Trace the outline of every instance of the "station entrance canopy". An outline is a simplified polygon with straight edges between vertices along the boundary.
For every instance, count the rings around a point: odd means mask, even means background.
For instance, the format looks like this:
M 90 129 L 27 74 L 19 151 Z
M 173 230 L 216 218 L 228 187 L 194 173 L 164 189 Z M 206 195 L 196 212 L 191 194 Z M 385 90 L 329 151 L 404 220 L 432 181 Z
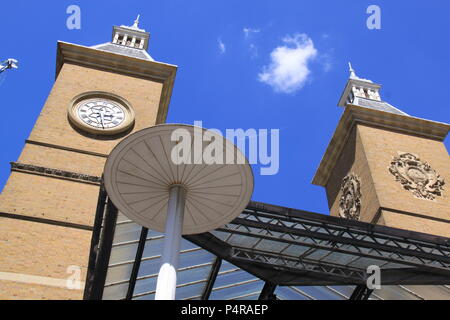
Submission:
M 195 235 L 184 236 L 180 254 L 177 295 L 177 299 L 388 299 L 450 299 L 450 239 L 442 237 L 402 230 L 261 203 L 251 202 L 243 212 L 232 222 L 211 232 Z M 102 187 L 100 193 L 93 234 L 84 299 L 154 299 L 157 275 L 159 269 L 164 235 L 141 227 L 118 212 Z M 378 266 L 381 271 L 381 289 L 373 291 L 366 287 L 368 266 Z

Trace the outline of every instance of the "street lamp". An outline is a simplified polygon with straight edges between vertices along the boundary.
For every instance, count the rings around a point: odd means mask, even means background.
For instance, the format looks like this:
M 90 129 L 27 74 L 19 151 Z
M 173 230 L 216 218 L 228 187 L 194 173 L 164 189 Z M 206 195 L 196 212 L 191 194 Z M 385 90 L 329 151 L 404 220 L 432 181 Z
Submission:
M 7 70 L 10 69 L 17 69 L 18 67 L 18 61 L 15 59 L 11 59 L 11 58 L 6 60 L 0 64 L 0 73 L 2 73 Z

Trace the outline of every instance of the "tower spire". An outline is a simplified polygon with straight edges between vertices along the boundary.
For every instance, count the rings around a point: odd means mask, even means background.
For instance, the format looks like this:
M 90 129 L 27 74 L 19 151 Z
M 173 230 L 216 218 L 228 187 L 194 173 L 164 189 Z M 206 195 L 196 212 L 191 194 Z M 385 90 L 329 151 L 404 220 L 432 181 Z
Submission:
M 368 108 L 376 109 L 381 111 L 405 115 L 407 114 L 386 102 L 381 99 L 380 92 L 381 85 L 375 83 L 370 80 L 358 77 L 351 63 L 349 61 L 348 63 L 350 75 L 343 93 L 342 94 L 338 104 L 340 106 L 345 108 L 348 104 L 362 106 Z
M 132 26 L 129 25 L 113 26 L 113 34 L 111 42 L 106 43 L 93 46 L 93 48 L 101 50 L 108 51 L 124 55 L 132 56 L 138 58 L 154 61 L 154 59 L 147 53 L 150 37 L 150 33 L 139 27 L 140 17 L 139 13 Z M 128 48 L 126 50 L 122 47 Z
M 139 23 L 140 15 L 139 13 L 135 21 L 134 22 L 134 23 L 132 27 L 136 29 L 139 29 L 139 25 L 138 27 Z

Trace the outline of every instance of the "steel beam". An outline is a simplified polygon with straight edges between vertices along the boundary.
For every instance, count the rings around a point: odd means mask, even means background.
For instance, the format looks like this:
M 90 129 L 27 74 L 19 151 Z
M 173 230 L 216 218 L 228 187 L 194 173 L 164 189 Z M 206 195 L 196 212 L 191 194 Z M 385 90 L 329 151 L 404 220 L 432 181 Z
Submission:
M 262 290 L 258 299 L 259 300 L 277 300 L 277 298 L 275 294 L 274 293 L 276 289 L 277 285 L 274 284 L 270 282 L 265 282 L 265 284 Z
M 130 300 L 132 299 L 134 290 L 142 259 L 142 257 L 145 247 L 148 233 L 148 229 L 144 227 L 143 227 L 141 231 L 141 233 L 135 258 L 133 265 L 132 271 L 130 277 L 129 286 L 127 291 L 126 300 Z
M 100 187 L 98 200 L 96 212 L 94 220 L 94 228 L 92 233 L 88 266 L 84 295 L 85 300 L 89 299 L 95 279 L 94 274 L 97 260 L 98 252 L 98 247 L 100 239 L 103 217 L 104 217 L 105 209 L 107 198 L 107 194 L 103 184 L 103 182 Z
M 212 266 L 207 282 L 201 297 L 201 300 L 208 300 L 212 291 L 213 288 L 222 263 L 222 259 L 218 257 L 215 260 L 214 264 Z
M 357 285 L 349 300 L 368 300 L 373 291 L 373 289 L 369 289 L 366 285 Z
M 98 257 L 95 266 L 94 276 L 94 280 L 92 284 L 92 288 L 90 294 L 87 298 L 89 300 L 100 300 L 102 299 L 105 282 L 108 269 L 109 260 L 111 252 L 114 235 L 117 219 L 118 213 L 117 209 L 112 202 L 108 199 L 106 211 L 103 223 L 103 228 L 100 242 L 98 248 Z

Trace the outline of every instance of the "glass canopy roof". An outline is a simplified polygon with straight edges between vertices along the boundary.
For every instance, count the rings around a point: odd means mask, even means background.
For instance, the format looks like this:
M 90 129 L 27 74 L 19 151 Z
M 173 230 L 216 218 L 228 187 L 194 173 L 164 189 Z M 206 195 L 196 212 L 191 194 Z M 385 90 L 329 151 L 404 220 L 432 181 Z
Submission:
M 176 299 L 193 300 L 254 300 L 261 299 L 300 300 L 394 299 L 450 299 L 450 239 L 389 228 L 255 202 L 251 202 L 241 215 L 228 225 L 205 234 L 184 237 L 180 251 Z M 160 263 L 164 235 L 141 227 L 119 213 L 115 209 L 102 189 L 98 207 L 85 294 L 85 299 L 135 300 L 153 300 Z M 370 265 L 381 266 L 382 289 L 373 291 L 366 288 L 366 268 Z

